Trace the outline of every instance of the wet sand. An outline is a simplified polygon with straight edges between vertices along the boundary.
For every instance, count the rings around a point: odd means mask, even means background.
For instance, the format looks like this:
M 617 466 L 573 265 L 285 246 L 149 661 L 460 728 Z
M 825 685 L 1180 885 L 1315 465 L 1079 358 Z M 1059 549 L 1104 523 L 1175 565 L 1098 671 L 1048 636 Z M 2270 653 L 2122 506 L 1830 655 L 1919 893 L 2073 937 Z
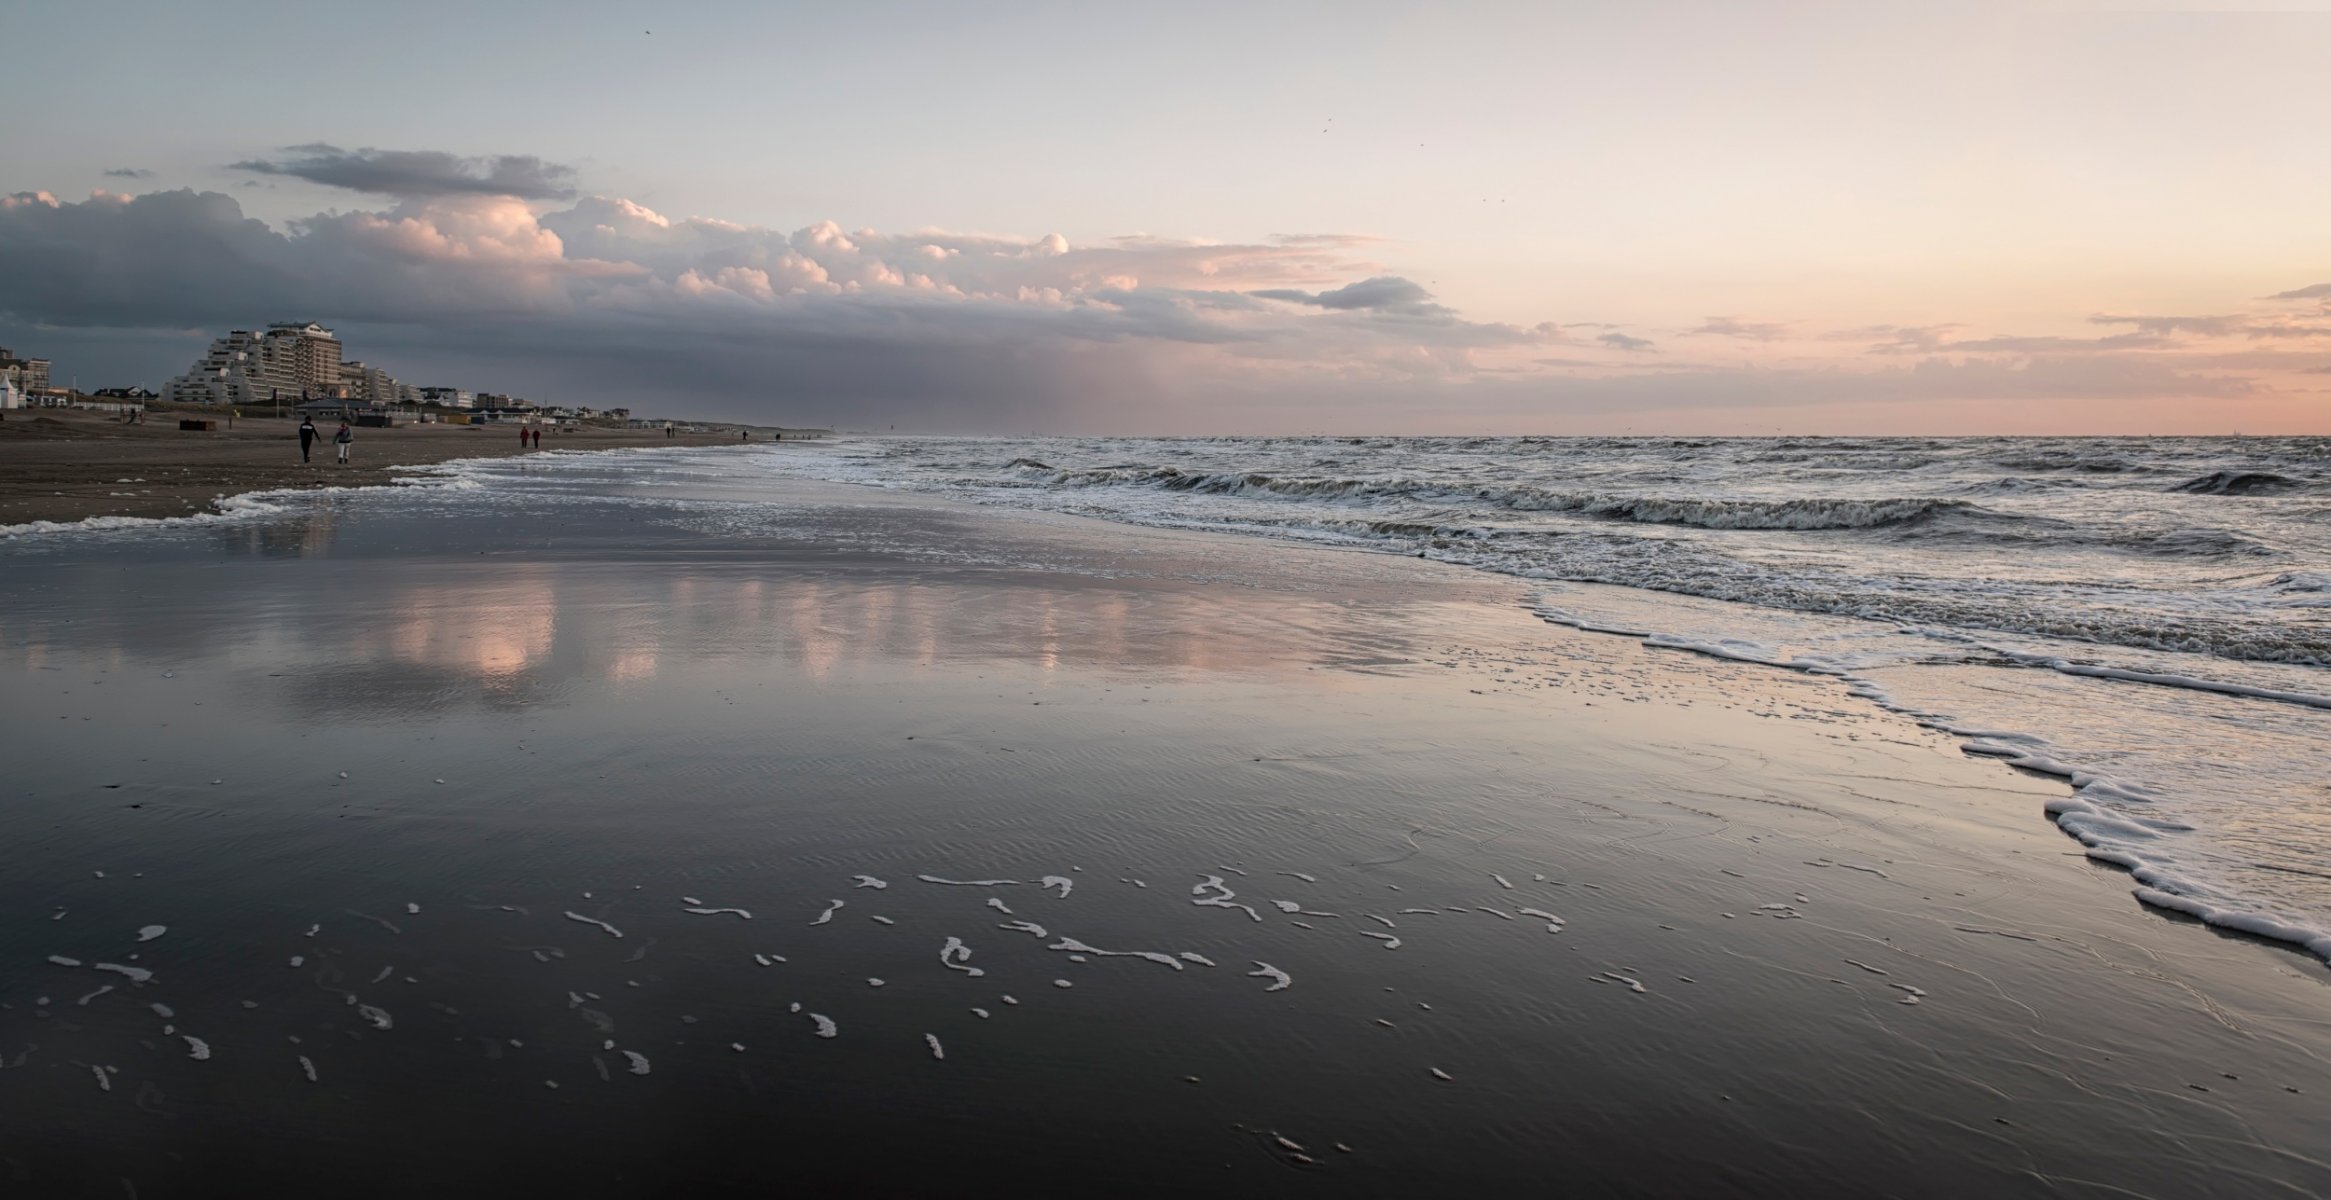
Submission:
M 96 517 L 176 517 L 212 509 L 219 500 L 245 493 L 286 488 L 382 486 L 401 477 L 390 468 L 432 464 L 458 458 L 521 454 L 513 426 L 406 425 L 388 429 L 359 429 L 350 465 L 339 466 L 329 439 L 337 423 L 319 423 L 322 436 L 306 464 L 299 457 L 295 419 L 247 418 L 205 433 L 178 430 L 178 413 L 151 413 L 142 424 L 124 424 L 100 414 L 71 410 L 10 410 L 0 425 L 0 527 L 39 521 L 67 522 Z M 737 441 L 736 435 L 700 434 L 668 439 L 662 432 L 583 428 L 544 434 L 543 451 L 685 444 L 717 445 Z
M 690 492 L 669 511 L 604 504 L 580 488 L 496 496 L 540 533 L 518 542 L 443 519 L 455 502 L 407 489 L 318 499 L 307 510 L 237 524 L 0 546 L 0 733 L 10 767 L 0 853 L 0 1175 L 25 1194 L 157 1196 L 300 1190 L 362 1195 L 798 1188 L 829 1195 L 1409 1195 L 1489 1186 L 1520 1194 L 1752 1196 L 2306 1196 L 2331 1191 L 2331 975 L 2301 954 L 2150 911 L 2040 815 L 2064 785 L 1962 755 L 1956 742 L 1850 699 L 1839 686 L 1544 624 L 1518 584 L 1417 562 L 832 491 L 731 508 Z

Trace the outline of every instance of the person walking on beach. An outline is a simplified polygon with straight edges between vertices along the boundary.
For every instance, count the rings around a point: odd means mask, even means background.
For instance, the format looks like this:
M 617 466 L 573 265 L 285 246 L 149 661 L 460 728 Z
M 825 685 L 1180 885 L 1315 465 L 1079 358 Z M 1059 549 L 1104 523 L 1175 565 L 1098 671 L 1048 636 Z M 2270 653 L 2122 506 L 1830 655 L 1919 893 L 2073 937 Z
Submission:
M 522 450 L 527 449 L 529 442 L 529 431 L 522 425 L 519 429 L 519 436 L 520 446 Z
M 349 464 L 353 435 L 351 427 L 344 418 L 334 435 L 337 451 L 337 460 L 340 465 Z
M 310 416 L 303 416 L 302 423 L 297 429 L 303 464 L 309 462 L 312 445 L 320 434 Z
M 534 430 L 532 436 L 534 449 L 540 449 L 541 445 L 542 432 L 539 427 Z

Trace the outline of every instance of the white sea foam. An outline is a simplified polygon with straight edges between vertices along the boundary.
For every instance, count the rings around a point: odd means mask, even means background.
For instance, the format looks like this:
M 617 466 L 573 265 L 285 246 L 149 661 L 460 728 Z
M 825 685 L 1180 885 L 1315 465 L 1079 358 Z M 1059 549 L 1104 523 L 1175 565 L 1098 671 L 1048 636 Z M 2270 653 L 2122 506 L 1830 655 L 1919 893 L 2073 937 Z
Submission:
M 1179 971 L 1184 969 L 1182 962 L 1170 955 L 1152 951 L 1113 951 L 1096 948 L 1072 938 L 1063 938 L 1046 948 L 1054 951 L 1069 952 L 1073 955 L 1086 955 L 1110 957 L 1134 957 L 1158 963 Z
M 917 879 L 927 883 L 950 886 L 984 887 L 1016 885 L 1022 881 L 1006 879 L 972 880 L 953 880 L 927 875 L 917 875 Z
M 854 876 L 854 887 L 861 888 L 885 889 L 889 886 L 887 882 L 871 875 L 860 874 Z
M 1540 909 L 1524 907 L 1517 910 L 1521 915 L 1534 917 L 1547 921 L 1547 932 L 1557 934 L 1562 933 L 1567 924 L 1563 918 Z
M 1195 897 L 1193 905 L 1234 909 L 1246 912 L 1257 923 L 1262 920 L 1260 914 L 1250 906 L 1235 902 L 1236 893 L 1228 887 L 1221 875 L 1206 875 L 1203 882 L 1193 887 L 1190 893 Z
M 599 927 L 611 936 L 617 938 L 623 938 L 622 932 L 607 922 L 570 911 L 565 911 L 563 915 L 570 920 Z
M 841 899 L 830 900 L 828 907 L 821 912 L 817 918 L 809 923 L 813 926 L 828 924 L 833 917 L 846 904 Z
M 973 977 L 979 977 L 985 974 L 984 969 L 967 965 L 972 952 L 959 937 L 949 936 L 942 947 L 939 956 L 941 964 L 950 969 L 962 972 Z
M 1058 898 L 1063 899 L 1068 897 L 1073 887 L 1073 880 L 1067 877 L 1052 875 L 1045 875 L 1040 881 L 1041 888 L 1046 889 L 1058 888 Z
M 747 910 L 731 907 L 712 908 L 708 907 L 689 907 L 684 911 L 699 915 L 711 915 L 732 914 L 747 920 L 752 919 L 752 914 Z
M 164 935 L 167 931 L 167 927 L 159 924 L 143 926 L 138 932 L 136 940 L 141 943 L 154 940 Z
M 1289 987 L 1292 981 L 1290 976 L 1284 971 L 1267 963 L 1255 960 L 1256 971 L 1248 972 L 1248 976 L 1272 979 L 1272 983 L 1263 990 L 1273 992 Z
M 924 1037 L 932 1055 L 936 1059 L 943 1060 L 946 1056 L 940 1040 L 934 1035 L 926 1033 Z

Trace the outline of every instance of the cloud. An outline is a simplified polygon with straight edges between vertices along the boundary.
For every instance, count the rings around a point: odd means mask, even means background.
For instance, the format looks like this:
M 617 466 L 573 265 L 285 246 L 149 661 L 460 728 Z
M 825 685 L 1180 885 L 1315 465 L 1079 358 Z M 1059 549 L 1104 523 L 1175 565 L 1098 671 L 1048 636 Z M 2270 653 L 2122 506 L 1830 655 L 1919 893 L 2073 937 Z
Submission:
M 2284 300 L 2331 299 L 2331 281 L 2307 286 L 2271 295 L 2265 298 L 2272 300 Z
M 505 196 L 531 200 L 565 200 L 575 197 L 574 169 L 529 155 L 506 155 L 467 158 L 440 151 L 345 150 L 325 142 L 283 148 L 284 158 L 272 160 L 253 159 L 230 164 L 230 169 L 297 178 L 328 186 L 393 197 L 427 197 L 460 195 Z
M 1433 302 L 1432 294 L 1409 279 L 1387 275 L 1369 278 L 1334 289 L 1315 293 L 1289 289 L 1270 289 L 1253 292 L 1255 296 L 1341 311 L 1385 311 L 1421 315 L 1442 315 L 1455 311 Z
M 2123 316 L 2100 315 L 2089 318 L 2095 324 L 2130 324 L 2141 332 L 2154 334 L 2187 333 L 2208 337 L 2242 336 L 2253 339 L 2286 338 L 2306 338 L 2331 336 L 2331 326 L 2299 324 L 2283 318 L 2262 318 L 2251 316 Z
M 1878 325 L 1835 331 L 1821 335 L 1822 340 L 1869 342 L 1868 352 L 1875 354 L 1926 352 L 1938 349 L 1952 331 L 1964 328 L 1956 322 L 1916 326 Z
M 2141 330 L 2095 338 L 2082 338 L 2052 335 L 1994 335 L 1986 337 L 1957 339 L 1950 336 L 1951 332 L 1965 327 L 1957 323 L 1919 326 L 1874 326 L 1822 334 L 1823 340 L 1850 341 L 1872 341 L 1866 352 L 1877 355 L 1925 355 L 1942 353 L 2003 354 L 2079 354 L 2167 347 L 2175 343 L 2165 334 Z
M 2196 347 L 2195 318 L 2097 316 L 2118 331 L 2099 337 L 1962 336 L 1959 324 L 1889 325 L 1780 335 L 1795 341 L 1859 342 L 1892 358 L 1804 356 L 1766 367 L 1694 362 L 1608 321 L 1478 321 L 1369 257 L 1372 239 L 1316 231 L 1233 242 L 1141 235 L 1077 242 L 1062 235 L 866 229 L 824 220 L 785 230 L 657 211 L 630 199 L 587 195 L 562 205 L 486 188 L 495 167 L 442 156 L 471 187 L 411 188 L 380 204 L 271 224 L 250 218 L 230 195 L 184 189 L 66 201 L 39 191 L 0 197 L 0 300 L 0 340 L 72 354 L 80 377 L 155 384 L 186 369 L 215 335 L 273 320 L 316 318 L 339 329 L 351 353 L 406 380 L 605 405 L 650 402 L 707 416 L 932 430 L 1203 430 L 1531 428 L 1602 413 L 1621 426 L 1636 413 L 1728 415 L 1896 404 L 1908 415 L 1962 400 L 2008 403 L 2013 415 L 2056 401 L 2114 413 L 2114 399 L 2232 399 L 2251 394 L 2255 380 L 2323 357 L 2278 354 L 2308 321 L 2261 317 L 2239 326 L 2243 341 Z M 1762 323 L 1713 316 L 1705 335 L 1755 337 Z
M 2134 332 L 2095 338 L 2003 335 L 1959 341 L 1946 341 L 1929 349 L 1950 353 L 2088 353 L 2121 349 L 2148 349 L 2171 345 L 2170 338 L 2154 333 Z
M 1698 327 L 1685 331 L 1685 336 L 1719 336 L 1761 341 L 1772 341 L 1788 335 L 1788 323 L 1746 322 L 1734 317 L 1710 316 Z
M 2140 332 L 2154 334 L 2190 333 L 2205 336 L 2225 336 L 2243 331 L 2249 319 L 2241 316 L 2131 316 L 2099 314 L 2089 317 L 2089 323 L 2101 325 L 2130 325 Z
M 354 353 L 411 382 L 443 382 L 453 368 L 478 372 L 452 383 L 614 402 L 642 393 L 707 397 L 715 409 L 816 403 L 977 429 L 1109 408 L 1214 372 L 1225 379 L 1434 381 L 1468 377 L 1484 365 L 1475 356 L 1560 339 L 1554 327 L 1471 321 L 1411 284 L 1352 257 L 1365 240 L 1317 233 L 1237 244 L 1141 236 L 1081 245 L 1056 234 L 1013 236 L 926 229 L 895 234 L 822 222 L 789 231 L 662 214 L 630 200 L 592 196 L 544 213 L 520 197 L 461 193 L 408 197 L 383 209 L 320 213 L 275 227 L 248 217 L 228 195 L 181 190 L 63 202 L 43 192 L 0 201 L 0 276 L 37 283 L 0 293 L 0 325 L 166 330 L 174 375 L 201 352 L 178 331 L 222 332 L 271 320 L 313 317 L 341 327 Z M 1300 293 L 1296 305 L 1256 297 L 1257 291 Z
M 136 179 L 149 179 L 154 177 L 155 173 L 147 169 L 131 167 L 108 169 L 102 172 L 103 176 L 111 178 Z

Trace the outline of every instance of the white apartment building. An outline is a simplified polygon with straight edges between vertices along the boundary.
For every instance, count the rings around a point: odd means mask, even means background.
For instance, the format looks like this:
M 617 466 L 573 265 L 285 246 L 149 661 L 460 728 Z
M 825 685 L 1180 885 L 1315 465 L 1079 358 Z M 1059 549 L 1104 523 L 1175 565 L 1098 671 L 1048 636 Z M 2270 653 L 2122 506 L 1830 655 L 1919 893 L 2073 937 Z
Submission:
M 239 329 L 214 342 L 206 355 L 186 373 L 167 382 L 161 396 L 166 402 L 242 406 L 266 404 L 278 398 L 294 403 L 304 396 L 333 397 L 343 396 L 342 348 L 332 330 L 313 323 L 292 322 L 271 324 L 263 334 Z M 371 387 L 360 374 L 358 383 Z M 393 401 L 394 383 L 387 385 Z
M 433 403 L 452 408 L 469 409 L 474 407 L 476 399 L 474 393 L 459 388 L 431 386 L 423 386 L 418 389 L 420 402 Z
M 379 405 L 392 405 L 400 402 L 399 385 L 384 371 L 356 361 L 349 361 L 339 364 L 338 372 L 341 398 L 351 401 Z

